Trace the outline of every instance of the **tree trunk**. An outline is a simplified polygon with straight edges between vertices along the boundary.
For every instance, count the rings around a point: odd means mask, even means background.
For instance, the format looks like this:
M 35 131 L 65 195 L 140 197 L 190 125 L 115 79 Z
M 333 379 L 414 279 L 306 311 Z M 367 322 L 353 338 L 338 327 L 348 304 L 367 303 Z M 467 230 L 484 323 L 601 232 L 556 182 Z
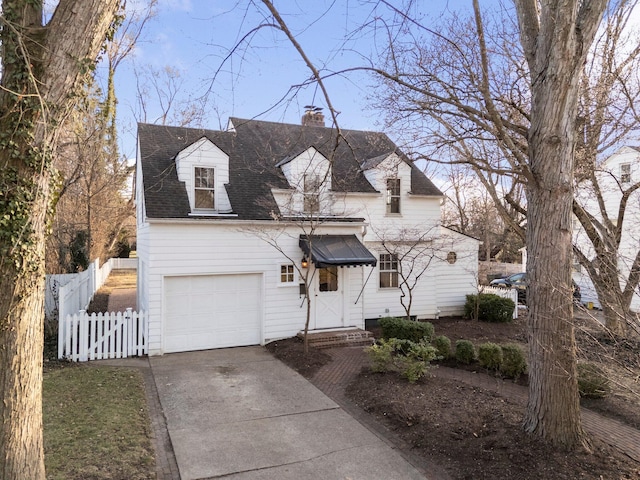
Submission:
M 531 104 L 531 124 L 528 132 L 529 164 L 532 177 L 527 186 L 527 270 L 529 278 L 528 302 L 529 306 L 528 340 L 529 348 L 529 396 L 524 423 L 524 429 L 567 449 L 582 446 L 589 449 L 589 444 L 581 425 L 577 377 L 571 284 L 573 175 L 578 91 L 581 68 L 606 4 L 605 0 L 596 0 L 588 4 L 576 0 L 544 2 L 540 5 L 528 0 L 516 0 L 519 20 L 521 40 L 530 70 L 532 99 Z
M 617 274 L 606 276 L 611 278 L 602 278 L 606 275 L 600 274 L 593 284 L 596 290 L 603 312 L 606 327 L 612 333 L 616 335 L 625 335 L 629 319 L 631 314 L 630 307 L 632 297 L 625 298 L 621 290 L 619 280 Z
M 25 264 L 20 269 L 3 260 L 0 287 L 1 326 L 0 331 L 0 390 L 2 394 L 0 405 L 0 478 L 8 480 L 29 479 L 44 479 L 44 457 L 42 439 L 42 385 L 44 274 L 43 268 L 44 248 L 44 207 L 39 205 L 27 212 L 32 219 L 32 232 L 29 239 L 32 244 L 29 256 L 24 258 Z M 0 121 L 0 130 L 4 127 Z
M 42 3 L 29 0 L 3 0 L 3 27 L 0 33 L 2 68 L 2 87 L 0 92 L 0 192 L 0 362 L 0 477 L 4 480 L 45 480 L 42 432 L 42 373 L 45 234 L 52 210 L 51 156 L 57 136 L 57 127 L 73 104 L 73 97 L 82 77 L 95 59 L 119 4 L 118 0 L 60 0 L 46 29 L 42 27 Z

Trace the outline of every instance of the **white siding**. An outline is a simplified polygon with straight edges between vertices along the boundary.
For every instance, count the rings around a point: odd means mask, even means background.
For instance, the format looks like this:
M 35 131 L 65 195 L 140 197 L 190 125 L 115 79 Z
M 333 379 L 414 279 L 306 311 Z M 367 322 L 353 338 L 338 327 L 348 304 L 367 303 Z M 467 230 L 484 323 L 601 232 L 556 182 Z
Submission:
M 463 313 L 467 294 L 476 294 L 478 290 L 478 241 L 463 235 L 443 228 L 443 233 L 441 238 L 442 250 L 445 255 L 436 265 L 435 273 L 437 290 L 437 305 L 439 312 L 439 316 L 457 316 Z M 456 252 L 456 263 L 450 264 L 446 259 L 447 252 Z
M 381 288 L 379 279 L 380 265 L 378 264 L 375 268 L 365 288 L 365 303 L 364 314 L 367 319 L 381 318 L 387 316 L 404 316 L 406 313 L 401 301 L 401 288 Z M 436 292 L 434 282 L 435 278 L 433 274 L 434 268 L 433 263 L 427 268 L 427 273 L 419 279 L 412 291 L 411 314 L 421 318 L 433 318 L 436 314 Z M 388 252 L 378 243 L 367 242 L 366 246 L 379 260 L 380 255 Z M 405 302 L 408 305 L 408 290 Z
M 148 301 L 148 279 L 147 270 L 149 258 L 149 225 L 147 222 L 144 200 L 144 180 L 140 161 L 138 160 L 136 166 L 136 183 L 135 187 L 136 213 L 136 245 L 138 261 L 137 286 L 137 305 L 139 311 L 147 311 L 149 306 Z M 140 158 L 139 145 L 138 143 L 138 159 Z
M 298 284 L 283 287 L 279 282 L 280 264 L 291 263 L 287 256 L 299 266 L 302 258 L 302 252 L 298 245 L 301 229 L 293 227 L 277 230 L 275 225 L 270 233 L 266 228 L 250 231 L 239 222 L 237 226 L 227 225 L 216 225 L 212 222 L 202 223 L 191 222 L 179 224 L 152 223 L 150 227 L 150 241 L 148 247 L 148 302 L 150 343 L 150 354 L 162 354 L 162 349 L 164 277 L 170 276 L 257 273 L 264 276 L 264 309 L 263 342 L 294 335 L 303 328 L 306 317 L 306 307 L 299 293 Z M 349 302 L 344 323 L 364 327 L 361 311 L 362 304 L 353 305 Z M 315 234 L 343 234 L 358 233 L 360 226 L 346 225 L 342 227 L 321 227 Z M 353 272 L 364 267 L 348 269 L 349 297 L 359 290 L 360 274 Z M 279 230 L 277 243 L 283 254 L 261 238 L 274 239 Z
M 433 240 L 432 251 L 435 255 L 424 274 L 418 281 L 412 292 L 411 314 L 421 319 L 435 318 L 439 316 L 452 316 L 462 314 L 467 294 L 477 293 L 477 272 L 478 268 L 477 257 L 478 241 L 442 228 L 441 235 Z M 366 319 L 406 315 L 401 302 L 399 288 L 379 288 L 379 266 L 378 264 L 365 288 L 365 303 L 364 314 Z M 367 247 L 379 258 L 380 253 L 388 253 L 380 244 L 368 242 Z M 447 252 L 456 252 L 456 261 L 453 265 L 446 261 Z
M 599 184 L 603 197 L 607 215 L 615 224 L 623 191 L 640 180 L 640 151 L 629 147 L 623 147 L 603 162 L 597 175 Z M 623 288 L 632 264 L 640 247 L 640 191 L 636 190 L 628 198 L 620 244 L 618 251 L 619 256 L 618 263 L 621 285 Z M 590 213 L 598 219 L 602 218 L 595 194 L 587 183 L 582 183 L 576 190 L 576 200 Z M 591 259 L 596 255 L 591 243 L 578 221 L 574 219 L 574 227 L 573 242 Z M 579 271 L 573 277 L 581 288 L 583 296 L 582 302 L 593 302 L 597 307 L 599 303 L 595 297 L 595 290 L 591 281 L 585 273 Z M 620 184 L 621 164 L 630 164 L 630 183 Z M 640 294 L 636 293 L 633 298 L 631 305 L 632 311 L 640 311 Z

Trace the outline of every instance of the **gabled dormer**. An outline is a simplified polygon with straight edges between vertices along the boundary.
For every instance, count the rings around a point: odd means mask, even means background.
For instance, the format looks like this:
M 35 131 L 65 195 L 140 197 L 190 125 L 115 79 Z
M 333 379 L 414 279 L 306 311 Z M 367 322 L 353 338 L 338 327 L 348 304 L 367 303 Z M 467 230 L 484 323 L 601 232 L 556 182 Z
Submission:
M 329 213 L 331 208 L 330 193 L 332 186 L 331 162 L 314 147 L 309 148 L 294 156 L 287 157 L 278 162 L 276 167 L 280 168 L 290 187 L 289 191 L 281 190 L 275 190 L 274 195 L 282 214 L 287 215 L 303 214 L 308 215 Z
M 403 210 L 403 204 L 406 198 L 411 191 L 411 166 L 404 161 L 394 152 L 390 152 L 367 160 L 361 165 L 361 169 L 367 179 L 376 190 L 383 193 L 386 215 L 401 215 Z
M 178 178 L 185 186 L 189 200 L 191 215 L 212 215 L 230 213 L 232 209 L 224 184 L 229 183 L 229 156 L 207 138 L 203 137 L 179 152 L 176 156 L 175 161 Z

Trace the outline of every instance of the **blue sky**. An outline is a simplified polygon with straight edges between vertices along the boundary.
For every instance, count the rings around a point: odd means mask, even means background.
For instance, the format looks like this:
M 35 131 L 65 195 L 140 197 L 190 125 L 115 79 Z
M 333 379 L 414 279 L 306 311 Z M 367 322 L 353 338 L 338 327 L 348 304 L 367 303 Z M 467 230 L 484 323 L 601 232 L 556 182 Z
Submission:
M 156 16 L 148 22 L 134 52 L 118 69 L 116 77 L 121 153 L 129 157 L 135 157 L 135 124 L 139 120 L 160 124 L 161 102 L 151 88 L 145 95 L 145 114 L 140 112 L 136 83 L 144 82 L 144 76 L 134 72 L 152 69 L 159 73 L 169 67 L 177 75 L 176 102 L 191 102 L 205 113 L 194 125 L 213 129 L 224 128 L 229 116 L 298 123 L 306 105 L 311 104 L 326 107 L 320 90 L 312 86 L 294 92 L 291 87 L 305 82 L 312 75 L 283 33 L 273 28 L 263 28 L 241 41 L 252 29 L 270 19 L 260 1 L 240 0 L 159 0 Z M 389 15 L 390 10 L 376 1 L 354 0 L 285 0 L 274 2 L 304 50 L 314 63 L 326 73 L 363 64 L 365 57 L 378 55 L 373 29 L 357 30 L 361 25 L 378 21 L 376 17 L 381 11 Z M 330 98 L 335 108 L 341 112 L 338 118 L 343 128 L 382 130 L 382 125 L 378 114 L 367 107 L 373 81 L 361 73 L 327 79 Z M 419 0 L 412 13 L 428 25 L 437 22 L 438 16 L 455 11 L 471 9 L 471 0 Z M 129 8 L 138 8 L 146 3 L 142 0 L 128 1 Z M 156 81 L 163 82 L 167 79 L 161 75 Z

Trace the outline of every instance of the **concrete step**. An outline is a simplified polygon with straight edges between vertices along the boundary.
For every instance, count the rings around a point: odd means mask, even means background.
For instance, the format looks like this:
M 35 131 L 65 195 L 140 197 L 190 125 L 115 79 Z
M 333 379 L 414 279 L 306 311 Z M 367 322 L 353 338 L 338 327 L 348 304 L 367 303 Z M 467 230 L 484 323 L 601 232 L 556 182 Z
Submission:
M 329 348 L 353 346 L 368 346 L 373 344 L 375 340 L 371 332 L 355 328 L 350 329 L 332 330 L 318 330 L 308 332 L 308 341 L 310 346 L 320 349 Z M 298 332 L 297 337 L 304 338 L 304 332 Z

